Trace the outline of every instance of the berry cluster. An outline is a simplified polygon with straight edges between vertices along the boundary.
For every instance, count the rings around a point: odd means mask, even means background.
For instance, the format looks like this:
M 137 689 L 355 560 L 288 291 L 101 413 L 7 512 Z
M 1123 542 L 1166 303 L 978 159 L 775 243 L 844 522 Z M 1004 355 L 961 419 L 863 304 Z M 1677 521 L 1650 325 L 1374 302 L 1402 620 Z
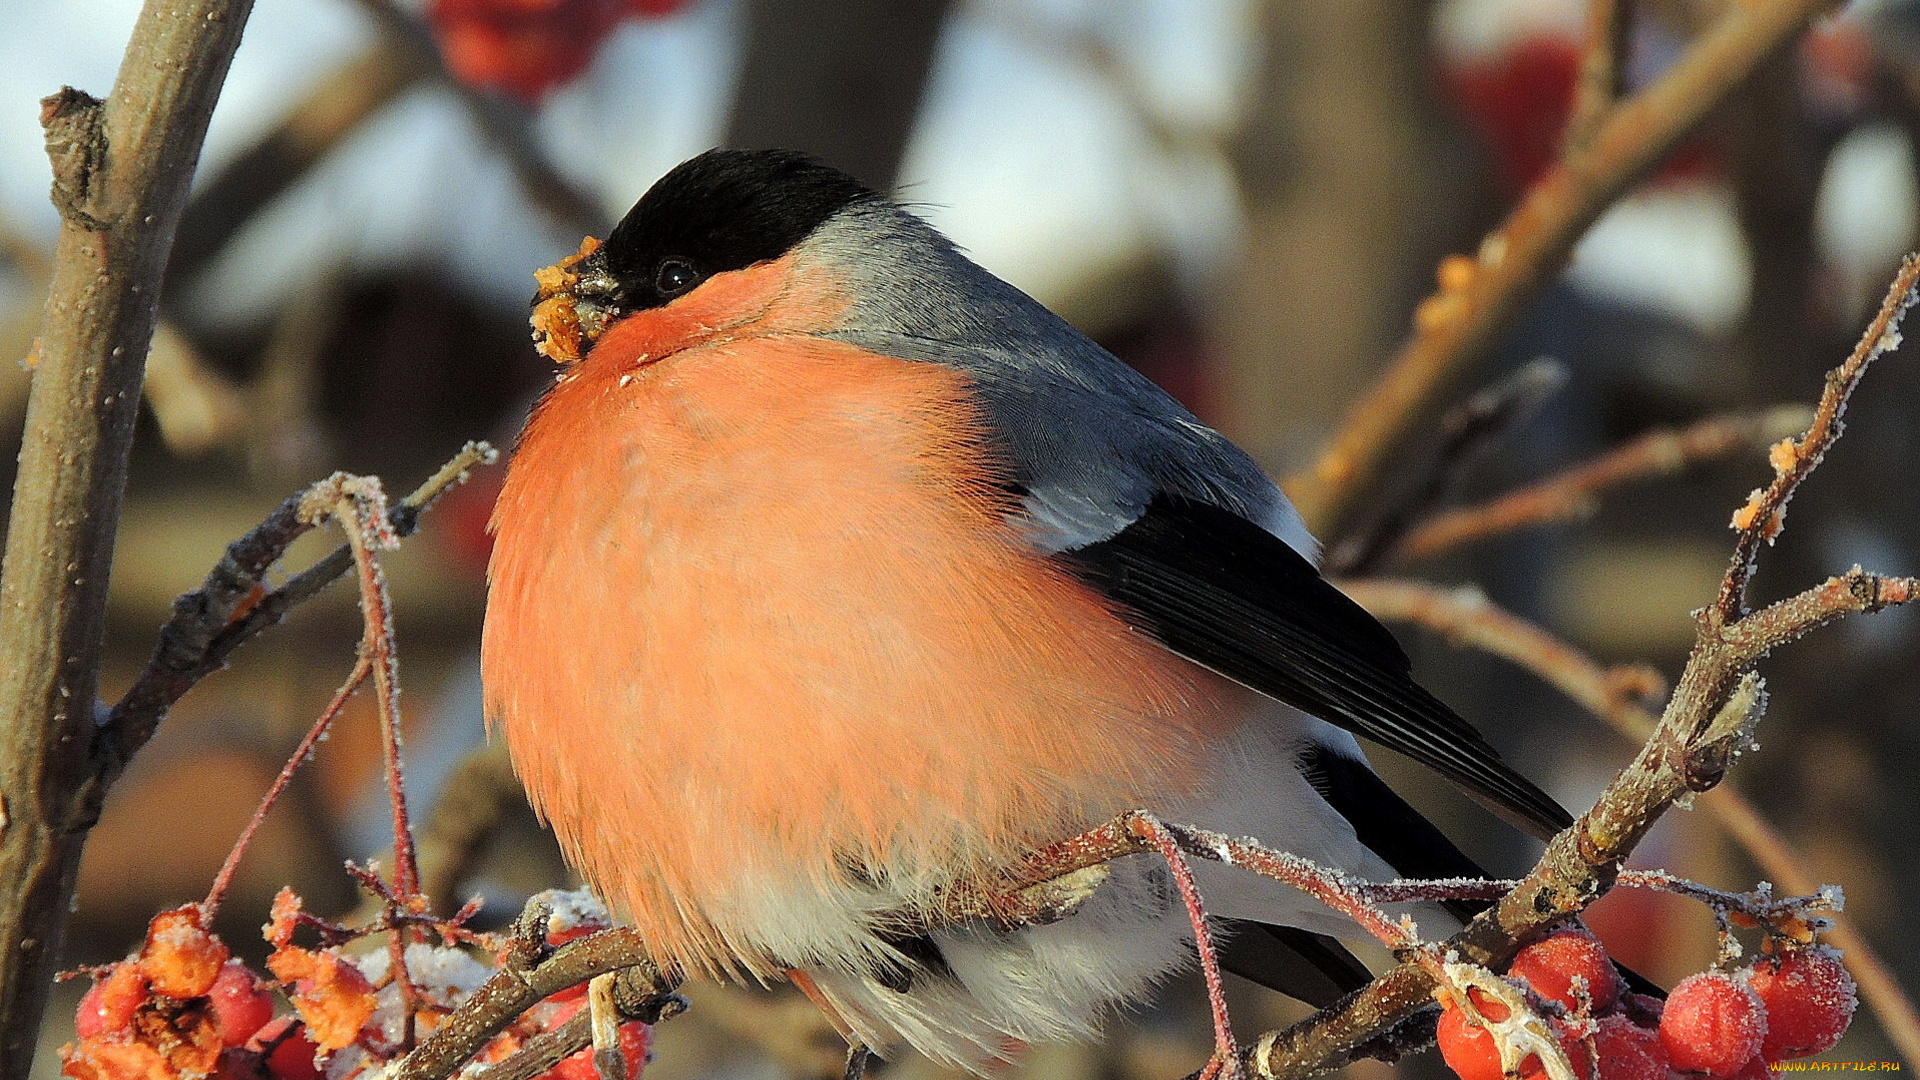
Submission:
M 492 88 L 531 103 L 554 88 L 579 76 L 589 65 L 603 42 L 625 18 L 667 16 L 682 7 L 686 0 L 431 0 L 426 11 L 449 70 L 464 83 Z
M 1764 1080 L 1767 1063 L 1812 1055 L 1834 1047 L 1851 1022 L 1856 1002 L 1854 985 L 1833 949 L 1794 944 L 1737 971 L 1699 973 L 1678 983 L 1665 1002 L 1628 991 L 1601 944 L 1583 926 L 1554 933 L 1518 953 L 1507 980 L 1539 1001 L 1554 1035 L 1581 1080 L 1667 1080 L 1671 1074 L 1715 1080 Z M 1438 1027 L 1438 1041 L 1444 1060 L 1462 1080 L 1501 1080 L 1505 1074 L 1494 1034 L 1481 1021 L 1497 1027 L 1510 1018 L 1509 1007 L 1472 987 L 1466 992 L 1477 1019 L 1455 999 L 1445 1004 Z M 1522 1079 L 1545 1075 L 1539 1056 L 1527 1056 L 1518 1067 Z
M 209 930 L 199 904 L 163 912 L 152 920 L 144 946 L 127 960 L 92 971 L 95 983 L 83 998 L 76 1017 L 77 1042 L 62 1049 L 63 1073 L 78 1080 L 348 1080 L 378 1076 L 410 1046 L 401 982 L 389 976 L 390 954 L 381 949 L 350 955 L 341 943 L 310 949 L 292 943 L 298 925 L 330 926 L 302 913 L 298 897 L 283 889 L 264 934 L 275 950 L 265 963 L 271 979 L 255 973 Z M 424 1034 L 484 982 L 492 971 L 466 951 L 415 942 L 405 950 L 406 982 L 414 999 L 413 1034 Z M 560 1028 L 588 1004 L 585 985 L 565 990 L 530 1010 L 490 1044 L 477 1060 L 497 1063 L 518 1050 L 533 1036 Z M 607 913 L 589 893 L 549 894 L 548 942 L 555 946 L 611 925 Z M 620 1027 L 620 1045 L 627 1062 L 627 1080 L 638 1080 L 650 1056 L 651 1028 L 631 1021 Z M 561 1061 L 538 1080 L 598 1080 L 589 1048 Z M 292 1009 L 281 1013 L 276 986 Z

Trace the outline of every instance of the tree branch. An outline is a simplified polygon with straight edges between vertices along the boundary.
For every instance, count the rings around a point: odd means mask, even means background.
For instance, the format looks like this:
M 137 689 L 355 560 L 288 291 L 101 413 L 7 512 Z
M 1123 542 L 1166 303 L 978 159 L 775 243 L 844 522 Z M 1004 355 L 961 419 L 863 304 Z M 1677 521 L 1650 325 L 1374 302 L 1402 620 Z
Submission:
M 682 979 L 677 973 L 662 972 L 652 964 L 644 941 L 628 927 L 603 930 L 555 948 L 548 945 L 546 928 L 549 912 L 538 896 L 530 901 L 514 927 L 513 941 L 494 974 L 393 1069 L 394 1080 L 444 1080 L 455 1073 L 497 1033 L 540 1000 L 607 972 L 623 971 L 631 1008 L 623 1007 L 638 1019 L 653 1023 L 684 1008 L 684 1002 L 673 994 Z
M 1767 0 L 1727 6 L 1717 23 L 1695 42 L 1660 80 L 1610 110 L 1588 141 L 1568 144 L 1554 167 L 1532 186 L 1506 221 L 1483 241 L 1470 275 L 1423 303 L 1415 331 L 1310 469 L 1289 478 L 1286 488 L 1312 528 L 1325 537 L 1342 532 L 1357 505 L 1375 490 L 1388 460 L 1446 389 L 1481 357 L 1520 306 L 1551 278 L 1578 239 L 1609 205 L 1648 172 L 1763 60 L 1781 49 L 1836 0 Z
M 1530 420 L 1542 404 L 1564 386 L 1570 374 L 1562 363 L 1542 357 L 1473 394 L 1445 414 L 1438 425 L 1441 441 L 1425 467 L 1426 474 L 1375 520 L 1343 538 L 1324 555 L 1322 572 L 1335 576 L 1352 576 L 1370 572 L 1384 559 L 1388 559 L 1420 520 L 1452 497 L 1472 468 L 1518 427 Z
M 0 836 L 0 877 L 10 885 L 0 897 L 0 1079 L 20 1080 L 30 1067 L 53 962 L 62 942 L 81 844 L 96 811 L 89 753 L 110 563 L 147 351 L 154 329 L 165 260 L 201 150 L 210 115 L 252 5 L 250 0 L 150 0 L 140 13 L 113 92 L 104 104 L 70 88 L 44 101 L 42 118 L 54 167 L 53 198 L 62 219 L 0 579 L 0 714 L 0 790 L 9 825 Z
M 1558 921 L 1579 912 L 1614 886 L 1625 860 L 1669 807 L 1719 785 L 1734 758 L 1754 745 L 1752 734 L 1765 705 L 1764 685 L 1751 669 L 1770 649 L 1843 615 L 1908 602 L 1920 592 L 1920 580 L 1872 575 L 1858 569 L 1750 615 L 1724 618 L 1720 602 L 1700 611 L 1695 646 L 1669 704 L 1632 763 L 1617 775 L 1593 807 L 1552 840 L 1534 869 L 1437 951 L 1417 948 L 1398 966 L 1353 995 L 1285 1031 L 1268 1033 L 1240 1056 L 1247 1075 L 1269 1080 L 1310 1076 L 1381 1046 L 1403 1046 L 1393 1034 L 1431 1004 L 1432 991 L 1450 983 L 1457 963 L 1502 971 L 1519 949 Z M 959 881 L 924 914 L 903 916 L 927 928 L 981 920 L 1004 927 L 1052 921 L 1070 915 L 1104 880 L 1103 864 L 1169 839 L 1187 854 L 1245 867 L 1316 896 L 1396 948 L 1419 944 L 1376 905 L 1405 895 L 1390 884 L 1384 892 L 1250 841 L 1159 822 L 1137 810 L 1030 856 L 993 881 Z M 653 967 L 644 941 L 629 928 L 604 931 L 548 952 L 540 905 L 530 904 L 498 972 L 397 1067 L 397 1080 L 444 1080 L 530 1006 L 553 993 L 606 972 L 632 968 L 663 1001 L 679 978 Z M 1832 374 L 1806 434 L 1775 446 L 1776 482 L 1736 517 L 1742 553 L 1778 533 L 1780 509 L 1839 432 L 1839 414 L 1869 360 L 1897 342 L 1897 323 L 1920 276 L 1920 260 L 1909 260 L 1855 354 Z M 1584 671 L 1587 695 L 1612 715 L 1631 707 L 1619 689 L 1627 680 L 1614 680 L 1572 650 L 1538 634 L 1507 634 L 1543 672 Z M 1721 588 L 1721 598 L 1741 592 L 1752 562 L 1737 557 Z
M 1457 508 L 1432 516 L 1409 531 L 1389 554 L 1389 561 L 1414 560 L 1531 526 L 1584 518 L 1595 510 L 1600 493 L 1636 480 L 1676 475 L 1689 466 L 1751 447 L 1764 446 L 1807 427 L 1812 412 L 1796 404 L 1745 415 L 1714 417 L 1683 429 L 1663 428 L 1648 432 L 1583 464 L 1476 506 Z
M 1847 360 L 1826 375 L 1826 383 L 1810 425 L 1800 440 L 1785 439 L 1774 447 L 1770 459 L 1775 469 L 1775 478 L 1766 488 L 1754 490 L 1748 501 L 1734 516 L 1731 524 L 1738 532 L 1735 554 L 1715 604 L 1715 614 L 1721 622 L 1730 622 L 1745 614 L 1745 590 L 1762 544 L 1771 545 L 1783 527 L 1787 506 L 1797 488 L 1816 467 L 1844 429 L 1843 416 L 1851 395 L 1875 359 L 1900 345 L 1899 320 L 1916 299 L 1916 288 L 1920 286 L 1920 257 L 1907 256 L 1879 310 Z
M 281 620 L 291 609 L 355 567 L 351 546 L 344 544 L 275 590 L 266 588 L 266 574 L 294 542 L 317 525 L 301 513 L 314 488 L 291 496 L 248 534 L 233 542 L 199 588 L 176 599 L 171 619 L 162 627 L 153 658 L 92 736 L 102 786 L 113 783 L 137 750 L 149 740 L 173 704 L 202 678 L 222 668 L 234 649 Z M 471 442 L 389 512 L 388 521 L 396 536 L 409 536 L 418 528 L 419 515 L 448 489 L 464 481 L 472 467 L 497 460 L 497 452 L 486 442 Z
M 1558 920 L 1578 912 L 1611 889 L 1626 858 L 1670 807 L 1718 785 L 1735 756 L 1753 747 L 1752 731 L 1766 702 L 1762 684 L 1752 667 L 1773 647 L 1847 613 L 1872 610 L 1913 599 L 1920 580 L 1882 577 L 1857 570 L 1747 616 L 1740 600 L 1759 546 L 1777 536 L 1785 503 L 1839 434 L 1839 415 L 1870 360 L 1898 344 L 1898 323 L 1920 278 L 1920 260 L 1910 257 L 1851 357 L 1831 373 L 1809 428 L 1800 439 L 1783 441 L 1773 452 L 1776 479 L 1735 516 L 1736 554 L 1715 602 L 1698 613 L 1695 645 L 1665 711 L 1633 761 L 1613 779 L 1594 806 L 1549 842 L 1539 862 L 1512 890 L 1446 943 L 1465 961 L 1502 971 L 1519 948 Z M 1247 1068 L 1259 1080 L 1293 1080 L 1345 1060 L 1371 1034 L 1386 1030 L 1424 1007 L 1437 981 L 1418 964 L 1403 963 L 1345 1001 L 1255 1043 Z
M 1636 744 L 1645 741 L 1655 729 L 1657 717 L 1631 700 L 1648 689 L 1649 674 L 1639 669 L 1608 669 L 1535 625 L 1489 602 L 1476 588 L 1449 589 L 1417 581 L 1362 579 L 1341 582 L 1341 590 L 1382 620 L 1413 622 L 1438 632 L 1456 644 L 1495 654 L 1541 677 Z M 1770 880 L 1791 894 L 1814 894 L 1819 883 L 1790 845 L 1736 786 L 1724 784 L 1701 797 L 1697 804 L 1754 859 Z M 1849 920 L 1834 914 L 1829 939 L 1841 952 L 1861 991 L 1895 1046 L 1910 1060 L 1920 1060 L 1920 1014 L 1879 956 Z
M 1632 27 L 1632 0 L 1588 0 L 1587 36 L 1565 136 L 1568 145 L 1578 146 L 1586 143 L 1625 90 L 1625 78 Z

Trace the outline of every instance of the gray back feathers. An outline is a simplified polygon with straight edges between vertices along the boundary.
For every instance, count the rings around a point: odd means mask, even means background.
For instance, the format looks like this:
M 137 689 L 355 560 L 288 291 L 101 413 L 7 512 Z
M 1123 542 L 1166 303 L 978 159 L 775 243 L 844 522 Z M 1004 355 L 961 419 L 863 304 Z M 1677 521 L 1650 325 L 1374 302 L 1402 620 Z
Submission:
M 1111 537 L 1138 517 L 1155 494 L 1165 491 L 1215 505 L 1255 522 L 1313 560 L 1317 547 L 1289 502 L 1247 454 L 1201 422 L 1169 395 L 1024 293 L 977 266 L 928 224 L 891 203 L 848 206 L 819 228 L 798 249 L 801 259 L 818 260 L 848 282 L 857 301 L 839 328 L 826 336 L 901 359 L 944 364 L 968 373 L 983 401 L 1032 518 L 1036 543 L 1050 552 L 1074 548 Z

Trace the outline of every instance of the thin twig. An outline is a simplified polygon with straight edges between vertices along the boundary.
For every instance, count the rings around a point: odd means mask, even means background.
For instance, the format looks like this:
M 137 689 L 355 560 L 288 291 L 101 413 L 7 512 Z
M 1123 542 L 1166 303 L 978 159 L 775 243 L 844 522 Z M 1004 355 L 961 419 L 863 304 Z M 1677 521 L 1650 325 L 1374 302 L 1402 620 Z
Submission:
M 390 527 L 385 495 L 376 479 L 339 473 L 311 490 L 301 510 L 310 521 L 330 516 L 345 532 L 359 578 L 364 629 L 360 652 L 371 665 L 380 708 L 383 754 L 395 842 L 395 891 L 403 897 L 419 892 L 419 878 L 403 782 L 399 671 L 390 597 L 383 569 L 376 552 L 396 548 L 400 540 Z
M 548 161 L 540 146 L 532 115 L 517 103 L 465 84 L 448 70 L 433 36 L 421 20 L 391 0 L 358 0 L 359 6 L 375 20 L 388 47 L 407 51 L 410 61 L 431 72 L 456 94 L 475 122 L 505 157 L 529 197 L 557 223 L 586 235 L 605 235 L 609 217 L 597 201 L 560 173 Z
M 1578 146 L 1588 141 L 1608 112 L 1624 92 L 1632 25 L 1632 0 L 1588 0 L 1587 35 L 1565 135 L 1568 145 Z
M 315 526 L 300 517 L 300 505 L 309 493 L 304 491 L 287 500 L 245 536 L 233 542 L 199 589 L 177 598 L 171 619 L 162 627 L 154 655 L 93 736 L 96 756 L 109 784 L 153 734 L 173 704 L 203 677 L 221 669 L 235 648 L 281 620 L 287 612 L 345 574 L 354 564 L 351 549 L 345 544 L 275 589 L 267 589 L 267 574 L 294 542 Z M 396 536 L 407 537 L 418 527 L 419 515 L 445 491 L 463 481 L 473 467 L 497 460 L 497 453 L 485 442 L 471 442 L 390 511 L 389 522 Z
M 1738 534 L 1735 553 L 1715 605 L 1717 616 L 1728 623 L 1746 614 L 1745 592 L 1762 544 L 1771 544 L 1782 528 L 1787 505 L 1800 484 L 1818 466 L 1825 453 L 1844 430 L 1843 416 L 1852 393 L 1874 360 L 1900 345 L 1899 320 L 1914 302 L 1920 281 L 1920 258 L 1907 256 L 1878 312 L 1847 360 L 1827 374 L 1825 387 L 1806 432 L 1799 440 L 1786 440 L 1776 446 L 1771 459 L 1777 474 L 1765 489 L 1758 489 L 1732 519 Z
M 1534 624 L 1495 605 L 1473 586 L 1449 588 L 1424 582 L 1395 579 L 1361 578 L 1339 581 L 1340 590 L 1377 617 L 1390 622 L 1413 622 L 1438 632 L 1451 642 L 1500 656 L 1533 673 L 1615 728 L 1622 736 L 1639 745 L 1652 735 L 1659 718 L 1632 700 L 1653 676 L 1638 668 L 1607 669 L 1586 654 Z
M 547 910 L 535 897 L 517 921 L 512 944 L 501 959 L 495 974 L 391 1070 L 394 1080 L 446 1080 L 498 1033 L 540 1000 L 607 972 L 629 969 L 628 983 L 635 988 L 635 1018 L 652 1023 L 684 1006 L 673 993 L 682 978 L 676 973 L 663 973 L 651 962 L 645 942 L 630 928 L 604 930 L 552 949 L 546 941 Z
M 1421 582 L 1359 578 L 1340 583 L 1343 591 L 1382 620 L 1414 622 L 1439 632 L 1453 642 L 1500 656 L 1535 674 L 1603 720 L 1631 742 L 1642 743 L 1653 733 L 1658 718 L 1632 700 L 1646 686 L 1647 678 L 1639 669 L 1608 669 L 1536 625 L 1495 606 L 1474 588 L 1449 589 Z M 1769 879 L 1791 894 L 1813 894 L 1819 882 L 1787 841 L 1739 789 L 1725 782 L 1695 803 L 1752 857 Z M 1835 915 L 1828 933 L 1888 1037 L 1908 1060 L 1920 1060 L 1920 1012 L 1868 941 L 1849 920 Z
M 1764 0 L 1726 6 L 1721 16 L 1658 81 L 1611 109 L 1586 143 L 1567 146 L 1560 160 L 1531 187 L 1504 223 L 1483 241 L 1472 271 L 1460 286 L 1428 299 L 1413 335 L 1358 404 L 1311 469 L 1289 478 L 1286 487 L 1310 525 L 1321 535 L 1339 534 L 1356 508 L 1375 491 L 1388 460 L 1446 389 L 1480 358 L 1525 301 L 1547 282 L 1591 222 L 1657 163 L 1766 58 L 1783 48 L 1817 16 L 1837 5 L 1835 0 Z
M 43 101 L 42 121 L 53 166 L 52 198 L 62 217 L 0 573 L 0 758 L 0 804 L 8 820 L 0 842 L 0 1035 L 0 1080 L 22 1080 L 30 1070 L 54 960 L 61 950 L 81 849 L 103 803 L 105 790 L 90 751 L 109 575 L 144 367 L 156 321 L 164 262 L 199 158 L 206 127 L 252 5 L 250 0 L 147 0 L 136 22 L 113 91 L 104 104 L 70 87 Z
M 405 956 L 413 931 L 398 915 L 418 902 L 419 878 L 403 781 L 399 670 L 389 590 L 376 552 L 398 548 L 400 539 L 391 526 L 384 492 L 377 479 L 337 473 L 311 488 L 300 504 L 300 519 L 313 525 L 329 517 L 339 524 L 347 539 L 358 575 L 364 627 L 357 666 L 370 666 L 379 704 L 382 745 L 394 839 L 395 861 L 393 892 L 384 898 L 389 920 L 393 925 L 389 938 L 389 969 L 398 987 L 402 1019 L 401 1046 L 412 1047 L 420 999 Z
M 1200 1080 L 1245 1080 L 1238 1045 L 1233 1032 L 1213 936 L 1206 924 L 1207 918 L 1191 868 L 1174 831 L 1151 814 L 1136 811 L 1128 821 L 1129 833 L 1156 849 L 1164 860 L 1192 922 L 1193 939 L 1204 981 L 1214 1034 L 1214 1049 L 1208 1065 L 1200 1072 Z
M 1751 447 L 1763 446 L 1806 428 L 1812 414 L 1806 407 L 1794 404 L 1752 414 L 1714 417 L 1685 428 L 1661 428 L 1644 434 L 1589 461 L 1479 505 L 1454 509 L 1435 515 L 1413 528 L 1383 561 L 1415 560 L 1531 526 L 1582 519 L 1593 512 L 1602 493 L 1633 481 L 1675 475 L 1696 464 Z
M 1476 393 L 1448 412 L 1439 423 L 1441 440 L 1427 467 L 1426 475 L 1374 523 L 1335 544 L 1323 561 L 1323 571 L 1331 575 L 1350 576 L 1369 572 L 1393 551 L 1416 522 L 1452 496 L 1474 466 L 1517 427 L 1527 422 L 1547 399 L 1564 386 L 1570 374 L 1563 363 L 1542 357 Z
M 531 1080 L 547 1072 L 562 1061 L 590 1045 L 592 1037 L 592 1016 L 583 1010 L 572 1017 L 559 1028 L 544 1032 L 528 1040 L 522 1047 L 507 1058 L 487 1068 L 484 1075 L 487 1080 Z
M 201 905 L 205 922 L 210 925 L 213 915 L 217 912 L 253 838 L 301 765 L 307 761 L 334 721 L 372 671 L 368 661 L 362 655 L 348 677 L 297 746 L 267 791 L 218 872 L 206 898 Z
M 1390 949 L 1405 949 L 1418 943 L 1418 938 L 1405 926 L 1375 906 L 1381 901 L 1370 895 L 1368 884 L 1293 854 L 1273 850 L 1252 839 L 1235 839 L 1219 833 L 1169 823 L 1163 826 L 1180 844 L 1182 850 L 1201 857 L 1250 870 L 1303 891 L 1356 923 Z

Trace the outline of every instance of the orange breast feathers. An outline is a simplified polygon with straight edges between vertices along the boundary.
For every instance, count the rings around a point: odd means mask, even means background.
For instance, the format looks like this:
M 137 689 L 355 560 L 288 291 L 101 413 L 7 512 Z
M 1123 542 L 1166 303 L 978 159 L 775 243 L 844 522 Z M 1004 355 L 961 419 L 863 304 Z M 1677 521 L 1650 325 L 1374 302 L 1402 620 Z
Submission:
M 628 317 L 549 394 L 527 427 L 499 502 L 483 653 L 488 716 L 505 734 L 530 795 L 579 869 L 669 958 L 707 970 L 753 959 L 752 895 L 846 885 L 850 867 L 895 887 L 982 871 L 1118 811 L 1195 785 L 1199 742 L 1216 714 L 1208 678 L 1128 630 L 1101 599 L 1025 544 L 982 438 L 981 417 L 962 374 L 791 332 L 821 310 L 771 286 L 785 261 L 715 278 L 682 303 L 722 285 L 766 299 L 755 320 L 712 332 L 717 322 L 670 309 Z

